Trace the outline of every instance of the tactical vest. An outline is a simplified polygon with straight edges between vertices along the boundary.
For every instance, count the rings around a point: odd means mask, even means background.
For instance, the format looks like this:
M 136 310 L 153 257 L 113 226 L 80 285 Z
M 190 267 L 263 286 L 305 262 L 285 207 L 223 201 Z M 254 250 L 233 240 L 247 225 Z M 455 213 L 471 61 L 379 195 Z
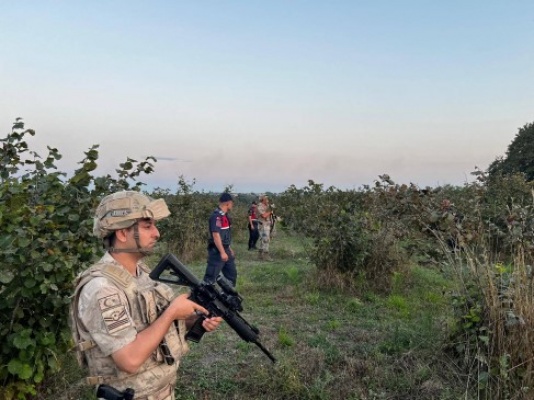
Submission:
M 88 384 L 93 385 L 104 383 L 112 386 L 119 390 L 133 388 L 136 392 L 136 398 L 149 395 L 156 392 L 167 385 L 174 386 L 180 358 L 189 350 L 185 337 L 186 329 L 184 320 L 175 321 L 175 327 L 171 326 L 164 339 L 174 361 L 173 365 L 168 364 L 161 346 L 148 358 L 135 374 L 130 374 L 118 369 L 111 356 L 105 356 L 93 340 L 78 315 L 78 309 L 80 294 L 83 287 L 91 280 L 98 277 L 103 277 L 125 294 L 128 302 L 129 313 L 135 325 L 137 332 L 142 331 L 158 318 L 159 313 L 167 306 L 174 296 L 172 290 L 166 285 L 147 279 L 146 287 L 140 287 L 138 281 L 125 269 L 117 265 L 101 261 L 85 271 L 77 277 L 75 293 L 70 312 L 72 333 L 75 344 L 73 348 L 76 352 L 78 361 L 82 367 L 88 368 L 90 376 L 86 379 Z M 148 269 L 140 264 L 141 273 L 150 273 Z
M 227 247 L 231 245 L 231 231 L 232 221 L 228 213 L 223 212 L 219 207 L 212 212 L 209 219 L 208 234 L 208 248 L 215 248 L 215 243 L 212 230 L 213 228 L 212 223 L 214 223 L 214 218 L 219 229 L 219 233 L 223 246 Z

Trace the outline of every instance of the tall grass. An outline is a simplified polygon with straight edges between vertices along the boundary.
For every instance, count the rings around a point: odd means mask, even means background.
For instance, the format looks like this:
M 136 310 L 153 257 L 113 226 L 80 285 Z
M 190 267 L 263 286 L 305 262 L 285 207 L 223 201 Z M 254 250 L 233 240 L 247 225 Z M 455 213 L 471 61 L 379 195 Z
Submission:
M 534 294 L 532 266 L 526 263 L 524 250 L 520 248 L 510 262 L 505 264 L 489 256 L 490 252 L 475 252 L 471 249 L 464 249 L 463 256 L 449 257 L 449 263 L 455 278 L 461 285 L 461 290 L 455 295 L 455 301 L 457 321 L 451 348 L 462 359 L 462 366 L 469 374 L 469 381 L 478 391 L 479 399 L 530 399 L 534 397 L 532 372 L 534 364 Z

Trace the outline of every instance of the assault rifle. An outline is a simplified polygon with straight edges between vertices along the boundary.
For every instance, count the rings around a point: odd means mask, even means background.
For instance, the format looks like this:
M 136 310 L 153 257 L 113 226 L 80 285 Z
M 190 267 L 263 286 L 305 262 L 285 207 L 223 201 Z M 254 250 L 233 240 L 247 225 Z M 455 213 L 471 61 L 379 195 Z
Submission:
M 232 286 L 221 275 L 217 279 L 216 284 L 200 281 L 172 254 L 168 252 L 149 275 L 151 279 L 166 283 L 188 286 L 191 290 L 190 299 L 208 310 L 210 317 L 221 316 L 228 324 L 244 341 L 253 343 L 261 349 L 273 363 L 277 360 L 258 340 L 259 330 L 255 327 L 250 325 L 239 313 L 242 309 L 242 298 Z M 204 318 L 200 316 L 186 335 L 186 339 L 196 342 L 200 341 L 205 331 L 202 325 Z M 163 271 L 169 273 L 163 275 Z
M 271 228 L 270 230 L 272 236 L 274 234 L 274 230 L 275 224 L 277 220 L 277 216 L 275 214 L 275 206 L 274 204 L 270 204 L 270 208 L 271 212 L 270 217 L 270 221 Z

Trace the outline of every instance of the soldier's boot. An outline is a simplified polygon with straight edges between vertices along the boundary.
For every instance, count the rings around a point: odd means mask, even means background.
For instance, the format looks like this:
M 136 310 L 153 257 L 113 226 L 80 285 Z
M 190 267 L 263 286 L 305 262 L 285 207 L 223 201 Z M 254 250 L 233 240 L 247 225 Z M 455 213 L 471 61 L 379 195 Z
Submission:
M 263 252 L 263 260 L 268 261 L 273 261 L 273 260 L 270 256 L 268 252 Z
M 258 255 L 259 253 L 259 260 L 263 261 L 264 259 L 264 255 L 263 250 L 260 249 Z

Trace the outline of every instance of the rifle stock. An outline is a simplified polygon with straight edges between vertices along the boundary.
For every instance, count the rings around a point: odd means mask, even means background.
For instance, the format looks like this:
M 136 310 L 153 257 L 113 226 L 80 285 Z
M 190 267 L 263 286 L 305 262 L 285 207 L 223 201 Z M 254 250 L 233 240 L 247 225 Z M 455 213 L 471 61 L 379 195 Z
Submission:
M 217 280 L 218 287 L 214 284 L 201 281 L 183 264 L 173 254 L 169 253 L 162 258 L 158 264 L 150 274 L 150 278 L 157 281 L 184 286 L 188 286 L 191 290 L 190 299 L 207 309 L 210 317 L 217 316 L 222 317 L 233 330 L 239 335 L 241 339 L 247 342 L 253 343 L 260 348 L 265 355 L 266 354 L 273 363 L 277 361 L 272 354 L 263 346 L 259 340 L 259 330 L 255 327 L 250 325 L 238 312 L 243 310 L 241 304 L 242 298 L 221 276 Z M 202 326 L 202 318 L 199 318 L 195 324 L 189 331 L 185 338 L 193 341 L 198 342 L 201 338 L 205 331 Z M 168 271 L 168 275 L 163 273 Z

